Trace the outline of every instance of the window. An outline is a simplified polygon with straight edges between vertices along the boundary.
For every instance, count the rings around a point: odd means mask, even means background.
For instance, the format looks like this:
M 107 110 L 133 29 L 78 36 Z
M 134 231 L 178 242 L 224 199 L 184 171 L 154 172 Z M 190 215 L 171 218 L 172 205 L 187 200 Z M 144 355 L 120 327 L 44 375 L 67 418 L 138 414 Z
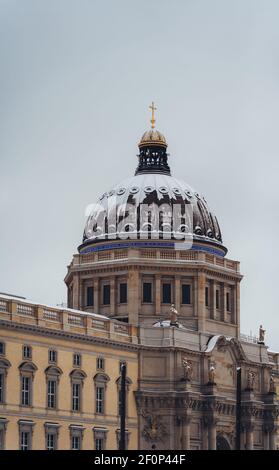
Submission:
M 0 450 L 4 450 L 5 448 L 5 442 L 6 432 L 8 421 L 6 418 L 0 418 Z
M 73 365 L 77 367 L 81 366 L 81 355 L 76 353 L 73 356 Z
M 49 350 L 49 362 L 52 363 L 56 363 L 57 361 L 57 351 L 55 350 L 51 350 L 53 349 Z
M 48 422 L 44 424 L 45 430 L 45 446 L 46 450 L 57 450 L 58 438 L 58 433 L 60 426 L 59 424 L 50 422 Z
M 209 288 L 207 285 L 205 288 L 205 306 L 208 307 L 209 307 Z
M 102 438 L 96 438 L 95 441 L 95 450 L 103 450 L 104 448 L 104 439 Z
M 32 357 L 32 348 L 30 346 L 24 345 L 23 348 L 23 358 L 26 359 L 31 359 Z
M 102 386 L 97 386 L 96 389 L 96 413 L 100 414 L 104 414 L 104 387 Z
M 231 309 L 230 300 L 230 294 L 228 291 L 226 294 L 226 309 L 229 313 Z
M 144 282 L 143 285 L 143 302 L 146 303 L 151 303 L 152 301 L 152 283 L 150 282 Z
M 75 411 L 80 411 L 80 393 L 81 387 L 80 383 L 73 383 L 72 386 L 72 410 Z
M 46 449 L 49 450 L 56 450 L 56 434 L 52 433 L 47 433 L 47 437 L 46 441 L 47 441 Z
M 0 373 L 0 403 L 4 403 L 4 379 L 5 381 L 4 373 Z
M 88 286 L 86 292 L 86 305 L 89 306 L 94 306 L 94 290 L 93 286 Z
M 120 297 L 119 296 L 120 303 L 127 303 L 127 283 L 120 283 L 120 290 L 119 295 Z
M 56 380 L 48 380 L 47 385 L 47 407 L 53 409 L 57 408 L 56 407 L 56 394 L 57 384 Z
M 80 450 L 81 448 L 80 442 L 81 440 L 80 436 L 76 435 L 73 435 L 72 438 L 72 450 Z
M 190 304 L 191 302 L 191 286 L 187 284 L 182 284 L 182 304 Z
M 0 342 L 0 355 L 5 355 L 5 343 L 4 342 Z
M 70 445 L 72 450 L 81 450 L 82 448 L 82 442 L 84 430 L 84 427 L 79 425 L 71 425 L 69 426 L 70 432 Z
M 103 305 L 110 305 L 110 285 L 106 284 L 107 285 L 103 285 Z
M 169 283 L 163 283 L 163 303 L 168 304 L 172 303 L 171 302 L 171 284 Z
M 23 450 L 30 450 L 31 432 L 29 431 L 22 431 L 20 437 L 20 449 Z
M 24 376 L 21 377 L 21 405 L 26 406 L 31 406 L 31 377 L 22 375 Z
M 216 293 L 216 309 L 219 309 L 220 307 L 220 292 L 217 288 Z
M 93 435 L 95 447 L 95 450 L 105 450 L 106 448 L 106 442 L 107 434 L 108 430 L 106 428 L 102 427 L 95 426 L 94 428 L 93 426 Z
M 22 450 L 32 450 L 32 440 L 33 428 L 35 425 L 34 421 L 28 420 L 23 420 L 23 419 L 18 421 L 19 429 L 19 449 Z
M 97 360 L 96 368 L 99 370 L 104 370 L 105 368 L 105 361 L 103 357 L 98 357 Z

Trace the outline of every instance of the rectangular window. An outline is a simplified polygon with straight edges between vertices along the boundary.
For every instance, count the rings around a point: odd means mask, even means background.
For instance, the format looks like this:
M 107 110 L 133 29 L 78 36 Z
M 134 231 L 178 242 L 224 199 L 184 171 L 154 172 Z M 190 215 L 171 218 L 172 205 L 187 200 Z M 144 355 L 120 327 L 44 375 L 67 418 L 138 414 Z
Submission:
M 110 305 L 110 286 L 108 283 L 107 285 L 103 285 L 103 305 Z
M 48 380 L 47 385 L 47 404 L 48 408 L 55 409 L 56 407 L 56 390 L 57 384 L 55 380 Z
M 81 365 L 81 355 L 77 353 L 76 352 L 73 356 L 73 365 L 77 367 L 80 367 Z
M 104 440 L 101 438 L 96 438 L 95 441 L 95 450 L 104 450 Z
M 231 309 L 230 298 L 230 294 L 228 291 L 226 294 L 226 309 L 229 313 Z
M 72 410 L 75 411 L 80 411 L 80 384 L 78 383 L 73 383 L 72 386 Z
M 21 405 L 26 406 L 30 406 L 31 404 L 31 378 L 26 376 L 22 376 L 21 379 Z
M 56 434 L 54 433 L 47 433 L 47 444 L 46 449 L 49 450 L 56 450 Z
M 143 302 L 146 303 L 151 303 L 152 301 L 152 283 L 150 282 L 144 282 L 143 285 Z
M 0 355 L 5 355 L 5 343 L 4 342 L 0 342 Z
M 26 359 L 31 359 L 32 357 L 32 348 L 30 346 L 24 345 L 23 348 L 23 358 Z
M 57 351 L 52 349 L 50 350 L 49 351 L 49 362 L 52 363 L 56 363 L 57 361 Z
M 0 403 L 3 403 L 4 401 L 4 375 L 2 372 L 0 375 Z
M 207 285 L 205 288 L 205 306 L 208 307 L 209 307 L 209 288 Z
M 120 303 L 127 303 L 127 284 L 125 283 L 120 283 L 120 287 L 119 285 L 120 290 L 119 295 Z
M 215 295 L 216 293 L 216 309 L 219 309 L 220 305 L 220 294 L 218 289 L 217 288 Z
M 81 441 L 80 436 L 75 435 L 73 436 L 72 437 L 72 450 L 80 450 L 81 448 Z
M 98 387 L 97 385 L 96 390 L 96 413 L 100 414 L 104 414 L 104 387 Z
M 31 433 L 28 431 L 22 431 L 20 435 L 20 446 L 21 450 L 31 450 L 31 445 L 30 447 L 31 441 Z
M 187 284 L 182 284 L 182 304 L 190 304 L 191 302 L 191 286 Z
M 93 286 L 89 286 L 88 288 L 87 286 L 86 297 L 86 305 L 89 306 L 94 306 L 94 290 Z
M 105 361 L 103 357 L 98 357 L 97 360 L 96 368 L 99 370 L 104 370 L 105 368 Z
M 163 303 L 168 304 L 172 303 L 171 302 L 171 284 L 169 283 L 163 283 Z

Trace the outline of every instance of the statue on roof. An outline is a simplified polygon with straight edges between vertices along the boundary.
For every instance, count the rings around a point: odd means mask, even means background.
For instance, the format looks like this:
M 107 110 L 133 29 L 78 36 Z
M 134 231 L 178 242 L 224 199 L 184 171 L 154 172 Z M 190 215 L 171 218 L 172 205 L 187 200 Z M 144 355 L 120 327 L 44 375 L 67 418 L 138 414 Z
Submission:
M 178 326 L 178 312 L 175 308 L 174 304 L 172 304 L 170 310 L 171 313 L 170 318 L 170 326 Z

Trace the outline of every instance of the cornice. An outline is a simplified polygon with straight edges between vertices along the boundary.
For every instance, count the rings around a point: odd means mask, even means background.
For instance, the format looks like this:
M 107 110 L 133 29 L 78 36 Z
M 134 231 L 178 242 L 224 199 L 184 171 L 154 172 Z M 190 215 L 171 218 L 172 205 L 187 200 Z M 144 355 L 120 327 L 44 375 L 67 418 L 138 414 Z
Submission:
M 102 345 L 108 347 L 112 347 L 116 349 L 122 349 L 132 351 L 138 351 L 139 345 L 130 343 L 119 342 L 108 338 L 94 337 L 71 332 L 62 330 L 53 330 L 51 329 L 29 324 L 23 324 L 15 322 L 6 321 L 1 319 L 0 322 L 0 328 L 11 330 L 21 331 L 35 335 L 38 335 L 48 337 L 54 337 L 58 339 L 62 339 L 72 341 L 79 341 L 83 343 L 92 344 Z
M 195 274 L 199 272 L 214 276 L 223 279 L 234 281 L 239 280 L 241 281 L 243 277 L 240 273 L 232 272 L 221 267 L 216 267 L 216 265 L 211 266 L 206 263 L 200 262 L 187 263 L 187 265 L 182 266 L 179 262 L 176 264 L 177 260 L 160 260 L 156 259 L 148 260 L 135 259 L 131 260 L 115 260 L 107 262 L 102 262 L 101 265 L 90 266 L 88 265 L 84 266 L 80 264 L 70 268 L 65 280 L 69 281 L 74 274 L 79 274 L 88 275 L 108 273 L 115 273 L 120 271 L 141 270 L 143 269 L 157 273 L 163 271 L 174 272 L 174 274 L 185 273 L 189 274 L 191 272 Z

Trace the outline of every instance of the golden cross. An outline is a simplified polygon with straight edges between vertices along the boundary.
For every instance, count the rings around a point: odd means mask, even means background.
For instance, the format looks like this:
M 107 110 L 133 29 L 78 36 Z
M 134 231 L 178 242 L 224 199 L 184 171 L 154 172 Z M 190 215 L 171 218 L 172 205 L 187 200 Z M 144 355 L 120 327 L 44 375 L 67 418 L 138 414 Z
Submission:
M 153 104 L 149 106 L 149 110 L 150 109 L 152 110 L 152 114 L 151 121 L 150 119 L 152 129 L 156 128 L 155 127 L 155 110 L 157 110 L 157 109 L 154 104 L 154 102 L 151 103 Z

